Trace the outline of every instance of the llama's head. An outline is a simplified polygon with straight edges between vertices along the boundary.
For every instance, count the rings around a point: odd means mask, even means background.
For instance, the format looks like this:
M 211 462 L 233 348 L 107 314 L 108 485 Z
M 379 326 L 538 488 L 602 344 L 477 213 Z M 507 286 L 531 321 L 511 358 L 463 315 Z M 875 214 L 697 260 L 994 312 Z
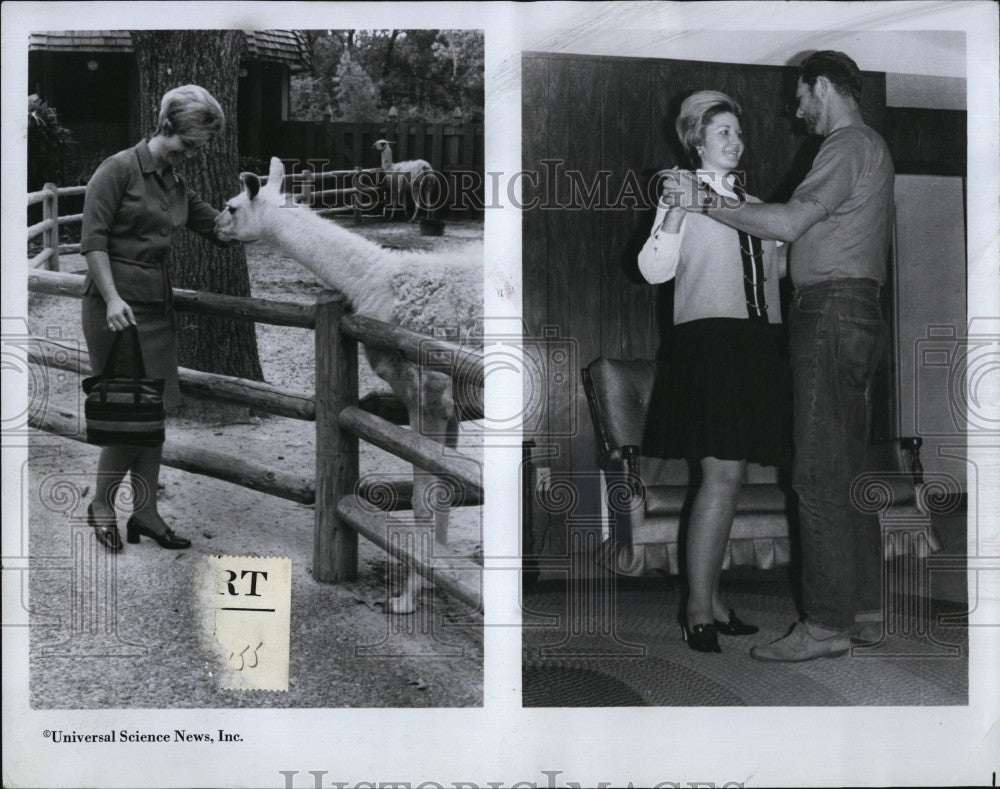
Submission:
M 373 144 L 373 149 L 380 153 L 381 160 L 380 164 L 383 169 L 387 170 L 391 168 L 393 161 L 393 156 L 391 147 L 394 143 L 384 139 L 380 139 Z
M 236 240 L 250 242 L 259 240 L 263 234 L 263 217 L 267 212 L 283 205 L 290 199 L 282 194 L 282 187 L 285 171 L 283 163 L 276 157 L 272 157 L 267 183 L 263 186 L 260 179 L 255 173 L 243 173 L 240 177 L 244 188 L 240 193 L 227 201 L 225 209 L 218 215 L 215 224 L 215 234 L 222 241 Z

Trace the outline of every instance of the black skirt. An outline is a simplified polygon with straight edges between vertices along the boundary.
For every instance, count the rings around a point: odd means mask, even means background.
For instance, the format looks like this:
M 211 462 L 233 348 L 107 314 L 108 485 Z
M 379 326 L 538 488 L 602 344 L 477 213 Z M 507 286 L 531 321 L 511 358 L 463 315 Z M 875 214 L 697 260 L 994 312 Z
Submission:
M 780 326 L 733 318 L 709 318 L 682 323 L 673 327 L 670 349 L 660 367 L 650 403 L 642 451 L 647 456 L 696 460 L 706 457 L 748 461 L 766 465 L 787 466 L 791 459 L 791 425 L 792 411 L 790 377 Z

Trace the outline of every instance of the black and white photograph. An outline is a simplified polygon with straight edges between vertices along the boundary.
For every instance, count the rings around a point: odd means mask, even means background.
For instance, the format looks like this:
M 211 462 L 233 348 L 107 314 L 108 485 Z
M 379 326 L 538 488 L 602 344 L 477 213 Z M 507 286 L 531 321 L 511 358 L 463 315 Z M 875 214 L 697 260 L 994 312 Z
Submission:
M 1000 457 L 1000 9 L 990 0 L 671 2 L 13 2 L 2 4 L 2 375 L 3 785 L 31 787 L 273 787 L 277 789 L 868 786 L 995 786 L 1000 748 L 1000 558 L 996 519 Z
M 482 171 L 483 37 L 481 30 L 33 30 L 28 43 L 28 345 L 33 374 L 28 425 L 30 696 L 34 708 L 295 706 L 446 707 L 482 704 L 480 449 L 460 424 L 481 419 L 481 361 L 474 343 L 482 308 L 482 212 L 455 199 L 447 179 Z M 223 640 L 221 616 L 235 606 L 257 621 L 274 612 L 245 608 L 276 582 L 268 557 L 290 558 L 291 618 L 283 633 Z M 222 579 L 218 611 L 196 591 Z M 257 565 L 204 558 L 262 556 Z M 426 580 L 448 556 L 436 589 Z
M 653 34 L 632 37 L 633 54 L 581 36 L 558 51 L 528 51 L 522 57 L 523 168 L 539 175 L 535 191 L 524 194 L 523 316 L 528 327 L 557 326 L 583 372 L 549 384 L 548 414 L 533 442 L 526 533 L 537 552 L 526 557 L 524 699 L 525 706 L 958 705 L 968 701 L 967 488 L 960 430 L 970 417 L 940 380 L 942 360 L 957 364 L 954 344 L 964 341 L 966 310 L 966 146 L 965 34 L 958 32 L 871 33 L 690 31 L 663 45 Z M 543 625 L 554 615 L 565 627 Z

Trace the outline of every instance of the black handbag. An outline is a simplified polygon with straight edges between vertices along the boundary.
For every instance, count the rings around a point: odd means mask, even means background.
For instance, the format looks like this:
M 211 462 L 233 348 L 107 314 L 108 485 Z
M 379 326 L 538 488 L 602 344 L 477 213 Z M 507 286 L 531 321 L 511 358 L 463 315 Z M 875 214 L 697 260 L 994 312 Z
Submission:
M 163 444 L 165 411 L 163 403 L 164 379 L 147 378 L 136 326 L 132 325 L 126 330 L 118 332 L 103 371 L 99 374 L 83 380 L 82 387 L 86 396 L 85 409 L 88 443 L 104 446 L 121 445 L 151 447 Z M 115 369 L 121 344 L 127 334 L 131 339 L 138 368 L 138 376 L 115 375 Z

